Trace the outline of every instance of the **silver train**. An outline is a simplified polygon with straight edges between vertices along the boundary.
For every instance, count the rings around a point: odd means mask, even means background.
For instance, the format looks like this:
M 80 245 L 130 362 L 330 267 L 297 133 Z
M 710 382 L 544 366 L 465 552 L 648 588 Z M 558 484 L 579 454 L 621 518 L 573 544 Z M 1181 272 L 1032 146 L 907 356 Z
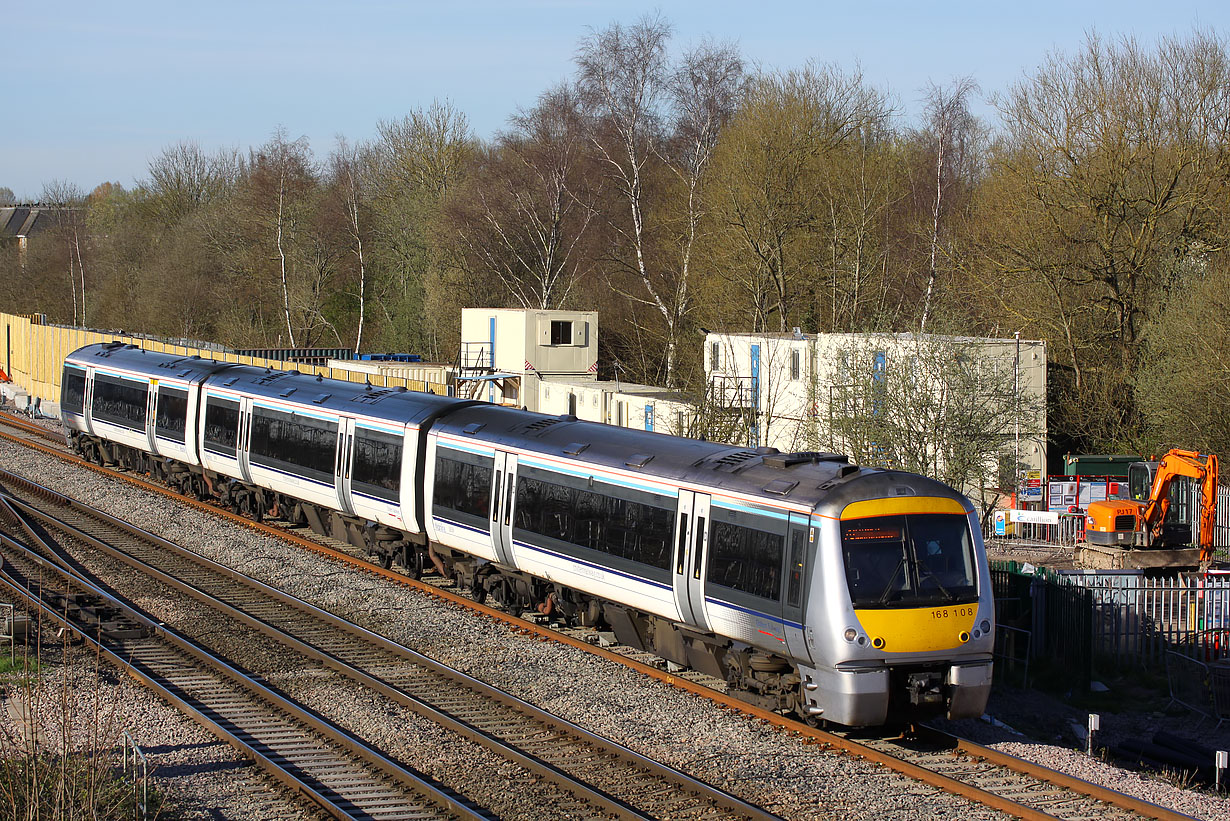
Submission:
M 89 459 L 153 474 L 189 496 L 215 499 L 249 516 L 287 518 L 362 547 L 388 567 L 397 562 L 415 575 L 431 569 L 454 578 L 480 599 L 514 612 L 529 608 L 577 624 L 609 627 L 621 642 L 726 680 L 734 694 L 763 707 L 851 727 L 906 722 L 940 714 L 955 718 L 981 715 L 991 686 L 994 604 L 984 545 L 971 503 L 949 487 L 915 474 L 862 468 L 835 454 L 752 450 L 516 410 L 484 403 L 162 354 L 115 343 L 83 346 L 64 362 L 61 409 L 70 444 Z

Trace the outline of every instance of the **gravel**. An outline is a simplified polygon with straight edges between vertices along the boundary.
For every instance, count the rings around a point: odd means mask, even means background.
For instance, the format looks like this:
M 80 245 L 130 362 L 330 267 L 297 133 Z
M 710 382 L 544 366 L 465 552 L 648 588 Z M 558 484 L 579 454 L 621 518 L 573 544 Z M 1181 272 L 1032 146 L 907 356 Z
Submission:
M 958 817 L 966 821 L 1004 816 L 868 763 L 819 749 L 751 718 L 720 709 L 709 702 L 574 648 L 528 637 L 420 593 L 295 548 L 95 474 L 48 461 L 23 448 L 0 442 L 0 459 L 9 469 L 72 495 L 485 680 L 586 727 L 733 792 L 789 818 L 909 819 Z M 277 684 L 392 751 L 401 759 L 449 783 L 477 770 L 511 796 L 499 810 L 507 818 L 542 818 L 542 804 L 514 767 L 478 758 L 453 736 L 323 672 L 279 666 L 277 649 L 242 641 L 244 666 L 269 666 Z M 1086 759 L 1060 743 L 1037 743 L 975 721 L 972 729 L 993 735 L 990 742 L 1058 769 L 1094 766 L 1105 769 L 1102 783 L 1136 780 L 1139 791 L 1115 783 L 1115 787 L 1203 818 L 1227 817 L 1225 800 L 1174 789 L 1171 785 Z M 194 807 L 212 807 L 210 817 L 257 817 L 207 789 L 195 794 L 187 786 L 179 794 Z M 135 723 L 158 710 L 125 712 Z M 158 606 L 180 607 L 167 596 Z M 208 746 L 186 749 L 208 755 Z

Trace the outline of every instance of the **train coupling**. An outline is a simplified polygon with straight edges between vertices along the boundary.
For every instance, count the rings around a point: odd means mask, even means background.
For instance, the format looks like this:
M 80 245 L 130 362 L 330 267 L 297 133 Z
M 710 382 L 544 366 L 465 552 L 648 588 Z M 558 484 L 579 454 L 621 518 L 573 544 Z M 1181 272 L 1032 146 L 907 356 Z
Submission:
M 906 688 L 909 698 L 909 703 L 914 707 L 940 707 L 944 706 L 946 699 L 943 691 L 944 677 L 942 672 L 936 671 L 910 673 L 907 677 Z

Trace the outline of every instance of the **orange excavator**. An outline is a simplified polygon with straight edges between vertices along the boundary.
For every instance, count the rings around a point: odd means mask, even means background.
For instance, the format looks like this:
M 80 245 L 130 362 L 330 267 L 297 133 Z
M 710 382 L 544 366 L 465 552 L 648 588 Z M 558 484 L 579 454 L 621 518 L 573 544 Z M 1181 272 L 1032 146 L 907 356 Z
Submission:
M 1091 502 L 1086 509 L 1086 539 L 1092 545 L 1130 548 L 1134 547 L 1155 548 L 1190 545 L 1192 541 L 1190 528 L 1165 521 L 1171 506 L 1171 489 L 1173 481 L 1179 477 L 1189 477 L 1199 484 L 1201 502 L 1199 520 L 1199 562 L 1206 568 L 1213 555 L 1213 538 L 1216 522 L 1218 456 L 1173 448 L 1159 462 L 1137 462 L 1129 466 L 1128 497 Z

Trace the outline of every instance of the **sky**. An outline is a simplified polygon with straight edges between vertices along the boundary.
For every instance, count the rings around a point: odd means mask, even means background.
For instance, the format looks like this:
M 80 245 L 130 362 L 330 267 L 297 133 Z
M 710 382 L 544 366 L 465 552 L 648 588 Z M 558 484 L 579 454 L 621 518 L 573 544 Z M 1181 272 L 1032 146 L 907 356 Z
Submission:
M 706 38 L 737 43 L 748 65 L 769 70 L 798 68 L 810 61 L 861 71 L 867 82 L 892 94 L 906 120 L 919 114 L 923 88 L 971 75 L 986 95 L 1003 90 L 1036 70 L 1050 52 L 1074 53 L 1094 30 L 1103 37 L 1133 36 L 1144 43 L 1205 27 L 1230 38 L 1230 3 L 1186 0 L 1094 2 L 1038 0 L 1031 2 L 875 2 L 688 1 L 647 3 L 636 0 L 455 0 L 243 2 L 47 0 L 10 3 L 1 16 L 0 43 L 9 55 L 0 116 L 0 183 L 22 199 L 36 201 L 47 183 L 67 182 L 86 192 L 107 180 L 130 187 L 147 178 L 150 160 L 178 141 L 194 141 L 207 150 L 257 148 L 282 126 L 290 138 L 307 137 L 318 159 L 326 157 L 341 135 L 353 142 L 372 139 L 379 125 L 444 99 L 466 114 L 477 137 L 491 138 L 519 108 L 529 108 L 543 90 L 572 76 L 576 45 L 592 31 L 657 12 L 673 24 L 675 51 Z M 974 111 L 994 123 L 995 109 L 980 99 Z

